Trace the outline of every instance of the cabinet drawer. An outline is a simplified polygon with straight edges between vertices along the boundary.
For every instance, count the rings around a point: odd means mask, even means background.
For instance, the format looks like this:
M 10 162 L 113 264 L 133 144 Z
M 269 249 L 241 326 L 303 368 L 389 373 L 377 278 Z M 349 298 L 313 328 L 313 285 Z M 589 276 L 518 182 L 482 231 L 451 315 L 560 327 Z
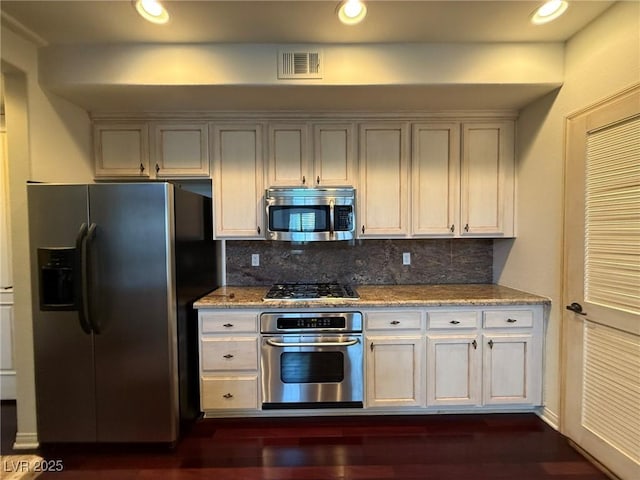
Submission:
M 511 311 L 506 310 L 502 311 L 484 311 L 484 328 L 529 328 L 533 326 L 533 311 L 529 310 L 513 310 Z
M 232 338 L 226 337 L 206 338 L 201 339 L 201 360 L 202 370 L 257 370 L 258 366 L 258 342 L 257 338 L 250 337 L 244 338 Z
M 228 333 L 245 332 L 250 333 L 257 332 L 257 315 L 255 312 L 237 313 L 214 312 L 201 311 L 199 315 L 202 333 Z
M 250 376 L 210 377 L 202 377 L 201 382 L 201 410 L 222 409 L 258 409 L 258 378 L 256 374 Z
M 473 311 L 463 311 L 459 312 L 452 311 L 448 312 L 428 312 L 430 330 L 431 329 L 461 329 L 476 328 L 478 324 L 478 317 L 479 312 Z
M 366 330 L 395 330 L 399 329 L 406 330 L 417 330 L 421 329 L 422 323 L 421 319 L 422 317 L 421 312 L 417 311 L 399 311 L 395 312 L 370 312 L 366 313 Z

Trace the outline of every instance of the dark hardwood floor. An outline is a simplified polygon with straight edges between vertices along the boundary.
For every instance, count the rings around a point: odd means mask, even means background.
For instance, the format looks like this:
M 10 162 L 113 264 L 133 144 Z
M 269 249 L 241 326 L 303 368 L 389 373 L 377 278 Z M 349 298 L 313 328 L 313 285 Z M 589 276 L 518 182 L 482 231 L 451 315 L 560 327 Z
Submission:
M 448 415 L 246 419 L 207 419 L 198 421 L 173 449 L 155 446 L 51 446 L 36 452 L 47 460 L 61 460 L 64 470 L 60 473 L 44 473 L 39 479 L 67 480 L 102 479 L 136 480 L 157 479 L 188 480 L 202 479 L 225 480 L 283 479 L 310 480 L 358 479 L 362 480 L 387 479 L 417 480 L 434 479 L 600 480 L 608 478 L 571 447 L 565 439 L 533 414 L 496 414 L 492 415 Z M 15 433 L 15 407 L 2 403 L 2 455 L 14 453 L 7 444 Z

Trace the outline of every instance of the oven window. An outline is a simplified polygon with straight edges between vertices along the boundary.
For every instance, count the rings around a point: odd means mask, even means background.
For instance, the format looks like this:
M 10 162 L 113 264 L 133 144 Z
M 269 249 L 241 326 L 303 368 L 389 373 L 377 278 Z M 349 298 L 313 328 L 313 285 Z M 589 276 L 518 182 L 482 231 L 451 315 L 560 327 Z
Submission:
M 330 227 L 329 210 L 329 206 L 271 206 L 269 209 L 269 228 L 271 231 L 294 232 L 319 232 L 328 231 Z
M 344 377 L 344 356 L 342 352 L 337 351 L 333 352 L 286 352 L 282 353 L 280 358 L 281 380 L 284 384 L 291 383 L 295 384 L 306 383 L 339 383 L 343 381 Z

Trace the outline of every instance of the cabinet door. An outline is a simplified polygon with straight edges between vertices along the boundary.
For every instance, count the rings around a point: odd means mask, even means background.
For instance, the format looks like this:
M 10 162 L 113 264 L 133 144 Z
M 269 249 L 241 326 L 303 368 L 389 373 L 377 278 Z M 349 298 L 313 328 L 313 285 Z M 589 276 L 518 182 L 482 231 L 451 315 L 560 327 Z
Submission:
M 467 335 L 427 335 L 427 405 L 479 405 L 481 401 L 481 358 L 477 336 L 473 334 Z
M 314 166 L 313 179 L 316 185 L 329 186 L 355 186 L 355 164 L 353 124 L 314 124 L 314 153 L 313 162 Z
M 491 123 L 469 123 L 463 125 L 461 196 L 461 219 L 462 226 L 461 236 L 500 236 L 509 237 L 514 235 L 514 127 L 512 121 Z
M 213 127 L 212 137 L 215 222 L 215 230 L 216 238 L 264 238 L 264 207 L 262 126 L 255 124 L 217 124 Z
M 381 123 L 381 124 L 360 125 L 359 140 L 360 147 L 359 160 L 360 164 L 359 201 L 358 205 L 359 213 L 357 217 L 360 225 L 360 238 L 377 237 L 389 238 L 396 237 L 403 237 L 407 235 L 408 202 L 409 194 L 407 157 L 408 127 L 403 123 Z
M 368 407 L 403 406 L 423 406 L 424 401 L 422 377 L 423 365 L 424 340 L 421 336 L 384 337 L 368 337 L 367 342 L 366 365 L 366 402 Z
M 157 178 L 194 177 L 209 177 L 208 125 L 204 123 L 196 124 L 158 124 L 154 126 L 154 168 Z
M 309 177 L 308 130 L 308 126 L 304 124 L 270 124 L 269 129 L 268 147 L 269 151 L 268 168 L 268 186 L 298 186 L 313 185 L 314 180 Z
M 412 130 L 412 236 L 452 236 L 461 228 L 457 219 L 459 191 L 459 125 L 454 123 L 444 123 L 442 124 L 413 124 Z
M 149 177 L 149 138 L 148 125 L 141 123 L 119 123 L 117 124 L 94 124 L 93 130 L 94 138 L 94 149 L 95 177 Z
M 532 334 L 484 334 L 483 339 L 483 399 L 485 404 L 520 404 L 539 403 L 536 386 L 540 381 L 540 374 L 535 367 L 532 354 L 535 348 Z

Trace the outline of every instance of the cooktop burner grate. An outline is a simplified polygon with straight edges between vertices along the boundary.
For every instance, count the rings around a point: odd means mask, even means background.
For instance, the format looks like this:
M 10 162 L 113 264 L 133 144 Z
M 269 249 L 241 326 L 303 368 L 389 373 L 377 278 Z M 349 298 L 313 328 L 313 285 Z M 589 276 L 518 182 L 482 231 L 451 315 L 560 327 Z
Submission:
M 264 300 L 297 300 L 320 299 L 358 299 L 359 297 L 355 289 L 348 285 L 341 284 L 336 282 L 328 283 L 282 283 L 273 285 L 267 293 Z

